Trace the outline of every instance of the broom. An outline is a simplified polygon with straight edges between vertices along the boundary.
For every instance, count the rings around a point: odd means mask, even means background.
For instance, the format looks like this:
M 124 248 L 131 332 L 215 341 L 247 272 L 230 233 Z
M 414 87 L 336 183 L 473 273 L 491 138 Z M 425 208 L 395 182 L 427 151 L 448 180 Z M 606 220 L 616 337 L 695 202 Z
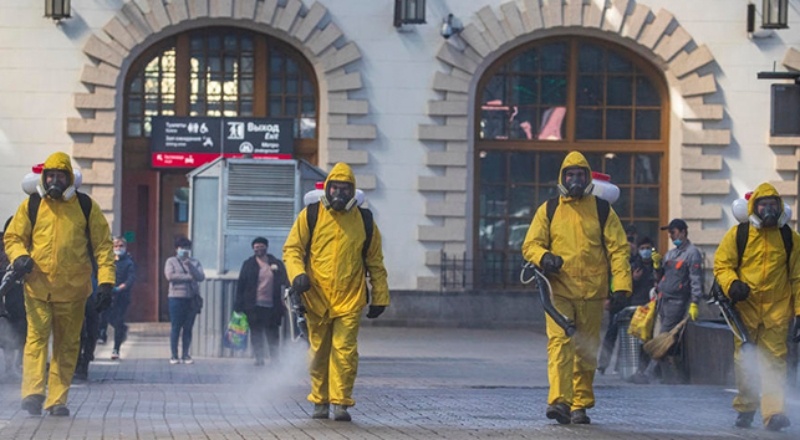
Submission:
M 674 344 L 688 321 L 688 315 L 672 329 L 668 332 L 661 333 L 650 340 L 643 345 L 644 351 L 653 359 L 658 360 L 664 357 L 668 351 Z

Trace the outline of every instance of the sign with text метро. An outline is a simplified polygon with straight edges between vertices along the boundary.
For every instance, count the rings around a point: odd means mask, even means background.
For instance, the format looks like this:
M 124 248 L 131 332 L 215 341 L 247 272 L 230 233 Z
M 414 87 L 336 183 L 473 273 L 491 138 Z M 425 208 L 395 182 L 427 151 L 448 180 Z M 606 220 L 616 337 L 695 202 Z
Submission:
M 293 119 L 192 117 L 173 117 L 159 116 L 153 118 L 151 137 L 151 165 L 155 168 L 194 168 L 222 156 L 229 157 L 240 157 L 247 153 L 257 158 L 273 158 L 288 159 L 292 158 L 293 144 Z
M 245 154 L 249 154 L 256 158 L 266 158 L 291 159 L 293 148 L 293 119 L 265 118 L 223 118 L 223 156 L 228 157 L 240 157 Z

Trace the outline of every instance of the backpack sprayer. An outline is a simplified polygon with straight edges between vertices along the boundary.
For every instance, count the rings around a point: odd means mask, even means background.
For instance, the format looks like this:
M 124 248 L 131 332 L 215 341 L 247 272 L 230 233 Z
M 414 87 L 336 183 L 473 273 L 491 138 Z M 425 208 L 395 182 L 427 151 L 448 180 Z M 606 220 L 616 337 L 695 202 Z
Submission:
M 528 262 L 524 264 L 520 274 L 520 281 L 524 286 L 534 282 L 539 294 L 539 298 L 542 304 L 544 311 L 553 319 L 556 324 L 564 330 L 566 336 L 571 337 L 575 334 L 576 330 L 575 323 L 570 319 L 559 312 L 554 305 L 552 301 L 552 288 L 549 282 L 542 272 L 532 263 Z

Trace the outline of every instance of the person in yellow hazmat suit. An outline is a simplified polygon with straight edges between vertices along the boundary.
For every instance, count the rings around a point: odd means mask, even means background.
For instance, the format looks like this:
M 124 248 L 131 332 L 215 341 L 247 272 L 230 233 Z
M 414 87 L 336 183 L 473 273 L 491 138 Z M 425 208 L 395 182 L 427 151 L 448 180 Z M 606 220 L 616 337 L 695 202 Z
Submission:
M 26 343 L 23 356 L 22 407 L 32 415 L 41 414 L 43 406 L 54 416 L 68 416 L 67 400 L 68 392 L 77 362 L 85 304 L 92 291 L 93 259 L 96 263 L 98 286 L 98 309 L 107 308 L 111 302 L 111 294 L 115 280 L 115 265 L 109 225 L 98 204 L 85 194 L 77 192 L 70 158 L 66 153 L 58 152 L 49 156 L 44 163 L 38 193 L 23 201 L 17 210 L 4 236 L 4 244 L 14 271 L 29 271 L 25 278 L 25 303 L 28 327 Z M 48 356 L 48 343 L 52 333 L 53 339 L 49 376 L 45 378 Z
M 357 338 L 362 309 L 369 303 L 367 318 L 377 318 L 390 302 L 386 271 L 383 261 L 380 231 L 372 220 L 371 212 L 356 207 L 355 191 L 356 181 L 353 172 L 347 164 L 337 163 L 327 177 L 320 203 L 311 204 L 300 212 L 283 247 L 283 257 L 294 292 L 302 294 L 302 301 L 305 307 L 309 342 L 311 389 L 308 399 L 314 404 L 313 419 L 329 418 L 330 404 L 334 405 L 333 412 L 336 421 L 350 421 L 351 417 L 347 409 L 355 404 L 352 394 L 358 366 Z M 369 295 L 366 279 L 368 271 L 372 290 Z
M 562 424 L 587 424 L 591 422 L 585 410 L 595 405 L 593 383 L 605 300 L 609 297 L 609 266 L 613 281 L 613 293 L 610 298 L 612 305 L 626 303 L 632 288 L 632 280 L 629 261 L 630 247 L 620 220 L 612 208 L 592 195 L 591 171 L 587 159 L 580 153 L 574 150 L 566 156 L 561 167 L 558 186 L 560 194 L 555 211 L 549 216 L 546 202 L 537 209 L 522 246 L 523 257 L 543 270 L 552 286 L 552 301 L 556 308 L 576 324 L 576 332 L 570 339 L 550 316 L 546 316 L 546 330 L 548 338 L 548 377 L 550 385 L 546 417 Z
M 793 316 L 795 320 L 793 331 L 795 342 L 800 341 L 800 263 L 798 257 L 800 246 L 800 235 L 788 227 L 781 197 L 770 183 L 762 183 L 756 188 L 748 202 L 749 223 L 735 226 L 725 234 L 715 254 L 714 274 L 721 288 L 734 305 L 757 351 L 745 350 L 741 342 L 735 338 L 734 368 L 738 392 L 733 401 L 733 407 L 738 413 L 735 426 L 742 428 L 750 427 L 759 404 L 763 423 L 767 430 L 778 431 L 789 426 L 790 422 L 784 411 L 784 398 L 786 370 L 787 335 Z M 742 226 L 741 244 L 745 246 L 740 255 L 736 236 Z M 756 361 L 761 375 L 760 385 L 755 366 Z M 759 403 L 759 387 L 761 395 Z

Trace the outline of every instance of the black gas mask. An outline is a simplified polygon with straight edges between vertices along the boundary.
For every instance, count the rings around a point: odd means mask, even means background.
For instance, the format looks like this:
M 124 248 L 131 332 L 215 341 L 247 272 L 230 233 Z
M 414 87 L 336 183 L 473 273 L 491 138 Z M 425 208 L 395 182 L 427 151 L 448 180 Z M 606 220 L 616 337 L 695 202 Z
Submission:
M 55 169 L 57 170 L 44 170 L 43 172 L 44 188 L 47 196 L 53 199 L 58 200 L 62 198 L 65 190 L 69 187 L 69 177 L 66 171 Z
M 325 194 L 329 206 L 336 211 L 345 211 L 351 209 L 355 201 L 355 189 L 352 183 L 344 181 L 336 181 L 332 180 L 327 183 Z
M 764 197 L 755 201 L 755 213 L 761 220 L 763 227 L 772 227 L 777 226 L 781 213 L 781 209 L 780 200 L 775 197 Z
M 563 186 L 566 190 L 566 196 L 573 198 L 581 198 L 585 193 L 586 188 L 588 184 L 588 173 L 585 168 L 577 167 L 569 167 L 564 170 L 562 177 Z

